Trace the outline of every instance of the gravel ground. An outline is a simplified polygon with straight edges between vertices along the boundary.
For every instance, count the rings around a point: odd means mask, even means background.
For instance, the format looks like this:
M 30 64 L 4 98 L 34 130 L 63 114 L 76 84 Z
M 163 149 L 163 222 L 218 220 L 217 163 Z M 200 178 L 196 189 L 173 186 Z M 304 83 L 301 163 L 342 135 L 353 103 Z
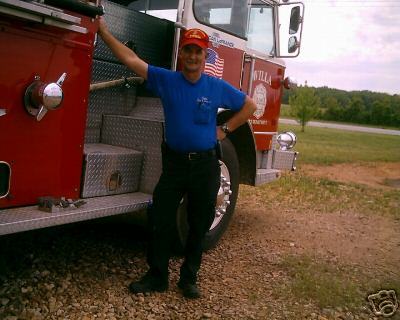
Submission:
M 170 265 L 170 287 L 168 292 L 136 296 L 129 293 L 127 287 L 130 282 L 138 279 L 146 271 L 145 254 L 145 234 L 142 228 L 120 221 L 109 223 L 84 223 L 8 236 L 0 237 L 0 319 L 8 320 L 27 319 L 163 319 L 315 319 L 319 320 L 336 319 L 348 320 L 361 319 L 375 319 L 366 308 L 355 315 L 343 309 L 319 309 L 311 303 L 292 301 L 278 297 L 273 289 L 290 279 L 279 266 L 283 251 L 293 249 L 294 243 L 262 237 L 253 231 L 260 220 L 266 218 L 260 210 L 247 211 L 239 204 L 235 219 L 218 247 L 205 254 L 199 278 L 202 298 L 192 301 L 182 297 L 176 285 L 181 258 L 173 258 Z

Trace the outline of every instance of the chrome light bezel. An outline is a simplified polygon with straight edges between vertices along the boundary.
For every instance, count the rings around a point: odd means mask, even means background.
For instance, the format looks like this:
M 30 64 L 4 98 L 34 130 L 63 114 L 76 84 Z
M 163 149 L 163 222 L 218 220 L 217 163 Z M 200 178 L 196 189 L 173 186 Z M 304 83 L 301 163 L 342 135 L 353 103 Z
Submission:
M 277 143 L 278 143 L 280 147 L 279 149 L 283 151 L 287 151 L 292 149 L 296 144 L 297 140 L 297 136 L 291 131 L 285 131 L 287 132 L 280 133 L 277 137 Z

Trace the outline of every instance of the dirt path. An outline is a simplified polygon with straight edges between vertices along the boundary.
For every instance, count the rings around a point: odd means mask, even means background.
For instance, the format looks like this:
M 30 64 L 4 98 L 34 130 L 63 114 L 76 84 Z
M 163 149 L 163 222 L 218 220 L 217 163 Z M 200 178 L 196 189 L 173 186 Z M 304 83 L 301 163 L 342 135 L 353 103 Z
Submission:
M 378 163 L 376 164 L 361 165 L 357 164 L 338 164 L 330 166 L 301 165 L 301 170 L 307 174 L 316 177 L 322 177 L 342 182 L 347 182 L 362 184 L 373 187 L 390 188 L 400 188 L 400 163 Z
M 322 257 L 329 261 L 372 269 L 381 273 L 394 272 L 400 277 L 400 273 L 398 269 L 400 262 L 400 223 L 381 216 L 366 216 L 359 213 L 344 214 L 334 213 L 329 214 L 317 212 L 299 212 L 295 209 L 282 211 L 278 210 L 274 212 L 260 209 L 251 217 L 254 227 L 252 237 L 267 245 L 274 244 L 281 255 L 290 254 L 303 254 L 313 257 Z
M 309 255 L 321 255 L 334 260 L 338 260 L 343 263 L 355 264 L 366 267 L 374 268 L 374 266 L 398 273 L 400 278 L 400 272 L 398 268 L 400 264 L 400 221 L 380 215 L 367 215 L 356 209 L 351 212 L 322 212 L 309 209 L 305 211 L 292 206 L 285 206 L 272 211 L 268 208 L 261 208 L 257 206 L 255 210 L 254 236 L 258 235 L 260 241 L 277 241 L 280 245 L 280 249 L 289 252 L 305 253 Z M 354 183 L 384 190 L 398 190 L 400 186 L 400 163 L 381 163 L 365 165 L 343 164 L 328 166 L 303 165 L 300 169 L 305 175 L 347 183 Z M 242 207 L 251 207 L 252 198 L 241 202 Z

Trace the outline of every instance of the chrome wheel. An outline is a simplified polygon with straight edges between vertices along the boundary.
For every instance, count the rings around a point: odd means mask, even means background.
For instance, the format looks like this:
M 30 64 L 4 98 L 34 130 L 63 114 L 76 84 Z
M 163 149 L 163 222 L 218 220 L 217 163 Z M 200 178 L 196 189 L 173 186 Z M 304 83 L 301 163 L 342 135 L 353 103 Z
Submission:
M 218 192 L 215 213 L 215 217 L 213 222 L 210 228 L 210 230 L 214 229 L 222 220 L 224 215 L 227 212 L 227 208 L 230 204 L 230 197 L 232 194 L 230 176 L 228 168 L 224 162 L 220 161 L 221 171 L 220 183 L 220 187 Z

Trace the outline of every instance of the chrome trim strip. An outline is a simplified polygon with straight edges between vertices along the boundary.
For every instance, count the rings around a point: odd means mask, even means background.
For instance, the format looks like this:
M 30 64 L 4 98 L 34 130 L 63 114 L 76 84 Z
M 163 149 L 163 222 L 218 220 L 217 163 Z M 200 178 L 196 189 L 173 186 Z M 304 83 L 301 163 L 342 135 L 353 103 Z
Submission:
M 250 78 L 248 90 L 248 94 L 251 98 L 252 94 L 253 78 L 254 74 L 255 58 L 254 56 L 250 56 L 251 60 L 251 61 Z
M 47 227 L 88 220 L 109 216 L 137 211 L 148 207 L 149 202 L 152 198 L 151 194 L 146 194 L 138 192 L 111 196 L 98 197 L 83 199 L 87 203 L 78 208 L 62 210 L 58 212 L 48 212 L 40 211 L 37 206 L 20 207 L 5 209 L 0 209 L 0 235 L 8 234 Z
M 65 29 L 84 34 L 88 34 L 88 30 L 75 24 L 81 24 L 81 18 L 66 14 L 56 9 L 49 9 L 41 6 L 28 3 L 17 0 L 0 0 L 0 13 L 2 13 L 36 22 L 42 23 L 46 25 L 53 26 Z
M 274 135 L 278 133 L 276 132 L 254 132 L 255 136 L 256 134 L 261 135 Z
M 185 30 L 187 28 L 186 27 L 183 23 L 184 5 L 184 1 L 180 1 L 178 5 L 177 16 L 177 20 L 175 23 L 175 28 L 174 43 L 172 55 L 172 61 L 171 70 L 175 71 L 177 70 L 177 66 L 179 49 L 179 44 L 181 33 L 181 29 Z
M 50 17 L 67 23 L 74 24 L 81 24 L 81 18 L 64 13 L 60 10 L 56 8 L 49 8 L 45 7 L 35 4 L 25 2 L 18 0 L 0 0 L 0 5 L 8 6 L 18 11 L 18 9 L 32 13 Z
M 54 26 L 57 27 L 73 31 L 83 34 L 87 34 L 88 32 L 88 30 L 86 28 L 75 25 L 71 25 L 58 21 L 47 18 L 45 18 L 43 23 L 46 25 Z
M 11 176 L 12 174 L 11 167 L 7 162 L 1 161 L 0 160 L 0 164 L 4 164 L 8 166 L 9 170 L 8 188 L 7 192 L 4 195 L 0 195 L 0 199 L 7 197 L 9 195 L 11 183 Z

